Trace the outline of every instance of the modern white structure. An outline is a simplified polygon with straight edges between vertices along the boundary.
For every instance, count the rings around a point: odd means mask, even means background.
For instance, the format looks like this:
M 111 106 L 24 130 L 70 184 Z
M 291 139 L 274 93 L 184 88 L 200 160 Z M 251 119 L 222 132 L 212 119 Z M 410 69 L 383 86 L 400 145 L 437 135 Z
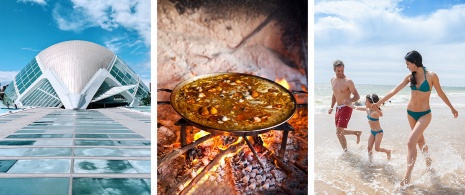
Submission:
M 120 105 L 138 106 L 142 98 L 147 97 L 149 92 L 148 87 L 142 82 L 140 78 L 130 67 L 111 51 L 106 48 L 91 42 L 74 40 L 62 42 L 51 46 L 42 51 L 17 74 L 14 79 L 4 91 L 3 103 L 11 107 L 15 104 L 19 106 L 48 107 L 63 107 L 66 109 L 81 109 L 103 107 L 122 106 Z

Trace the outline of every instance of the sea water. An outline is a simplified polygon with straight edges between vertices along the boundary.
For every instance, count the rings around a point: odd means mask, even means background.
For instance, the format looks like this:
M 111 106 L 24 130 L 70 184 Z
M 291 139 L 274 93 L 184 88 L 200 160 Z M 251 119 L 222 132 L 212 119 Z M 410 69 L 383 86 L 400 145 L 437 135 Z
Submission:
M 328 82 L 327 84 L 317 83 L 315 86 L 314 101 L 315 109 L 314 107 L 315 114 L 326 113 L 331 105 L 332 95 L 332 91 L 331 86 Z M 364 105 L 366 95 L 371 94 L 377 94 L 381 98 L 385 96 L 388 92 L 396 87 L 395 85 L 380 85 L 360 84 L 356 84 L 356 88 L 360 96 L 360 99 L 357 103 Z M 442 89 L 450 100 L 453 105 L 457 107 L 465 107 L 465 87 L 453 87 L 443 86 Z M 407 85 L 387 102 L 384 103 L 388 106 L 389 104 L 398 105 L 404 105 L 406 106 L 410 98 L 411 92 L 410 88 Z M 436 91 L 433 86 L 430 101 L 430 105 L 434 105 L 445 106 L 444 102 L 439 98 Z M 451 101 L 456 100 L 458 101 Z
M 433 119 L 424 133 L 429 149 L 429 155 L 433 162 L 430 170 L 426 165 L 424 155 L 418 150 L 417 159 L 412 174 L 411 185 L 402 188 L 399 184 L 406 172 L 407 142 L 410 133 L 410 129 L 407 119 L 406 106 L 410 98 L 411 92 L 408 86 L 389 100 L 383 108 L 384 116 L 380 119 L 381 125 L 385 132 L 381 146 L 387 149 L 393 150 L 391 160 L 387 160 L 385 153 L 373 151 L 373 160 L 370 164 L 367 152 L 367 140 L 370 134 L 365 112 L 354 111 L 349 124 L 349 129 L 362 130 L 362 138 L 359 144 L 355 144 L 355 136 L 346 135 L 349 152 L 343 152 L 337 137 L 334 122 L 334 112 L 330 115 L 327 111 L 331 103 L 332 91 L 329 84 L 315 84 L 314 108 L 314 128 L 308 131 L 314 131 L 314 194 L 465 194 L 465 151 L 461 148 L 465 148 L 465 122 L 463 118 L 465 114 L 465 88 L 459 87 L 442 87 L 450 101 L 459 112 L 459 117 L 454 119 L 447 106 L 438 96 L 434 88 L 429 102 L 432 107 Z M 367 94 L 375 93 L 382 97 L 395 87 L 394 85 L 373 85 L 355 84 L 361 97 L 359 103 L 363 105 Z

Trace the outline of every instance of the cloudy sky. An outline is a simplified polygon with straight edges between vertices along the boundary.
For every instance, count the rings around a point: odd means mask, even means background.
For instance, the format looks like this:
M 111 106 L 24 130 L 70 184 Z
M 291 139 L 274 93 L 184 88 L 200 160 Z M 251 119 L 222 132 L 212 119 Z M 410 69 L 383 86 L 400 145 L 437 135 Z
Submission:
M 419 51 L 423 58 L 423 64 L 430 70 L 437 73 L 443 86 L 456 86 L 465 87 L 465 46 L 465 0 L 375 0 L 315 0 L 314 5 L 314 67 L 315 83 L 329 83 L 330 79 L 334 74 L 332 67 L 332 62 L 337 59 L 344 61 L 346 68 L 346 75 L 353 79 L 356 84 L 376 84 L 397 85 L 410 72 L 406 67 L 404 57 L 407 52 L 413 50 Z
M 1 2 L 0 11 L 1 15 L 0 20 L 1 29 L 0 34 L 0 82 L 2 86 L 11 82 L 16 74 L 41 51 L 54 44 L 69 40 L 86 40 L 106 47 L 115 53 L 133 69 L 136 73 L 140 75 L 147 86 L 150 81 L 150 48 L 151 44 L 150 29 L 150 0 L 24 0 L 7 0 Z

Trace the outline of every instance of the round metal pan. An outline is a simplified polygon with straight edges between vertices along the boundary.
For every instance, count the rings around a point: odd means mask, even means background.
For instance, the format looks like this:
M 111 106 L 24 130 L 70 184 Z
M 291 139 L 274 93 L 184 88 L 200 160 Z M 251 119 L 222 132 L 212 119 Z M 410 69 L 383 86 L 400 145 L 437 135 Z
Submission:
M 296 99 L 291 92 L 276 82 L 258 76 L 240 73 L 212 73 L 198 76 L 191 78 L 180 83 L 171 91 L 170 100 L 172 106 L 177 113 L 194 126 L 206 131 L 217 134 L 241 136 L 244 135 L 255 135 L 264 133 L 286 122 L 294 115 L 296 108 Z M 191 87 L 197 83 L 207 81 L 205 82 L 215 83 L 224 78 L 229 78 L 236 78 L 238 77 L 255 81 L 263 82 L 264 85 L 271 86 L 279 91 L 275 93 L 281 93 L 286 101 L 286 105 L 279 109 L 279 120 L 264 122 L 256 126 L 249 121 L 248 125 L 243 127 L 240 125 L 233 128 L 229 127 L 223 129 L 221 125 L 212 125 L 212 122 L 203 122 L 202 120 L 198 120 L 199 116 L 196 116 L 191 113 L 186 113 L 186 108 L 184 107 L 194 107 L 195 105 L 181 101 L 179 102 L 180 96 L 187 96 L 182 90 L 186 90 L 187 87 Z M 188 109 L 197 110 L 193 108 Z M 196 114 L 200 115 L 202 114 L 198 113 Z M 222 92 L 227 93 L 223 90 Z

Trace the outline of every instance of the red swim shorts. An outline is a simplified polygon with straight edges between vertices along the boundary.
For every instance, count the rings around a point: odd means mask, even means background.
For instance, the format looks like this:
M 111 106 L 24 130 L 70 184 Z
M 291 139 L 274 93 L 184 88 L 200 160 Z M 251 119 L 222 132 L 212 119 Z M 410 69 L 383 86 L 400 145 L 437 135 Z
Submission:
M 347 106 L 342 106 L 344 107 L 338 107 L 336 108 L 335 121 L 336 127 L 338 127 L 347 128 L 349 121 L 350 120 L 353 109 L 352 108 Z

